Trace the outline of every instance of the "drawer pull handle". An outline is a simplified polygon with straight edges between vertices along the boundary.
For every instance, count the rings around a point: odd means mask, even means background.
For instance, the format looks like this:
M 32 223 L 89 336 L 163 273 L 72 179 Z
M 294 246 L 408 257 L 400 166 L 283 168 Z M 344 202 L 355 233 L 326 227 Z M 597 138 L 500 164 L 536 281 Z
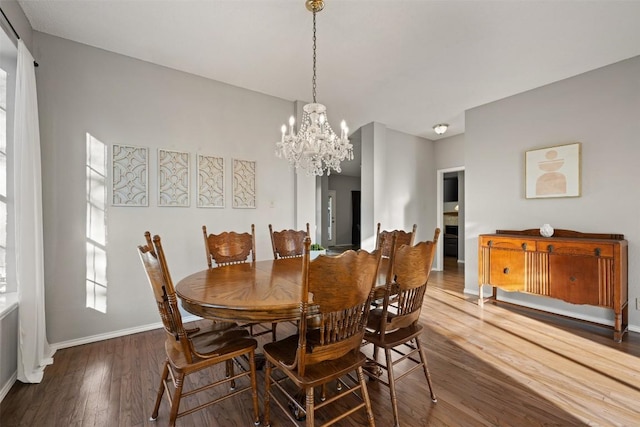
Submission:
M 522 245 L 521 245 L 523 250 L 526 251 L 527 249 L 527 243 L 522 243 Z
M 596 248 L 595 251 L 595 256 L 600 256 L 601 254 L 601 250 L 600 248 Z
M 572 276 L 571 275 L 569 279 L 571 282 L 575 282 L 576 281 L 576 277 Z
M 491 240 L 488 241 L 488 245 L 490 248 L 493 244 L 493 241 Z
M 554 247 L 552 246 L 554 245 L 548 245 L 548 252 L 553 252 Z
M 503 273 L 505 274 L 509 274 L 509 270 L 510 271 L 508 267 L 507 267 L 503 269 Z

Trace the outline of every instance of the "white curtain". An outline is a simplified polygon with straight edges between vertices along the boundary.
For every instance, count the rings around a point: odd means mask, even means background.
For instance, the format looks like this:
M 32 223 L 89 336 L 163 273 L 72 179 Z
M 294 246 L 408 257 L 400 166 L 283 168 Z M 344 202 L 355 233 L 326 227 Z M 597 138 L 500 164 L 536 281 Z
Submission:
M 52 357 L 54 352 L 48 344 L 46 335 L 42 203 L 41 160 L 37 99 L 34 60 L 22 40 L 18 40 L 18 50 L 14 134 L 14 184 L 15 256 L 15 267 L 19 305 L 18 380 L 28 383 L 37 383 L 41 382 L 46 365 L 53 363 Z

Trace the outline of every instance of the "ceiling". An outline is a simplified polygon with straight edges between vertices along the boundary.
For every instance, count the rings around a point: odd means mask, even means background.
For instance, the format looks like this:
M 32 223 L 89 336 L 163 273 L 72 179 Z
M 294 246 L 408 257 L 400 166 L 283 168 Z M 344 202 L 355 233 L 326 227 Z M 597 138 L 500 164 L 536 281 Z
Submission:
M 444 137 L 464 132 L 464 110 L 566 78 L 640 54 L 640 1 L 591 0 L 543 1 L 507 0 L 430 1 L 410 0 L 326 0 L 325 10 L 317 15 L 318 70 L 317 101 L 326 105 L 334 130 L 343 117 L 353 131 L 372 121 L 381 122 L 389 128 L 434 140 L 441 138 L 432 131 L 433 125 L 443 122 L 451 125 Z M 312 15 L 300 0 L 18 0 L 34 30 L 289 100 L 311 101 L 312 45 Z M 281 123 L 274 123 L 274 142 L 278 137 Z

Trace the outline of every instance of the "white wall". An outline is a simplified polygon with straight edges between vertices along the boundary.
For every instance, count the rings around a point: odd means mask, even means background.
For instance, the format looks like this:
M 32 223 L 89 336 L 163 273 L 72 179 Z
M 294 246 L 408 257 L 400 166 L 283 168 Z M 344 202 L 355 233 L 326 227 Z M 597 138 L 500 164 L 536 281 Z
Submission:
M 635 309 L 635 299 L 640 297 L 640 266 L 637 262 L 640 239 L 638 184 L 640 180 L 640 169 L 637 164 L 640 153 L 638 138 L 640 134 L 640 56 L 470 110 L 466 112 L 465 159 L 466 189 L 466 248 L 477 247 L 477 234 L 493 232 L 497 229 L 519 229 L 536 228 L 547 222 L 556 228 L 588 232 L 624 234 L 629 243 L 629 321 L 635 330 L 640 330 L 640 312 Z M 527 150 L 574 142 L 582 142 L 582 196 L 577 198 L 547 199 L 526 199 L 524 195 L 524 155 Z M 613 315 L 607 311 L 561 303 L 550 299 L 513 295 L 514 299 L 579 314 L 584 317 L 611 320 Z M 477 251 L 468 250 L 466 256 L 465 291 L 477 293 Z
M 162 236 L 174 281 L 206 266 L 201 226 L 205 224 L 211 233 L 225 230 L 248 231 L 252 222 L 256 224 L 258 260 L 272 257 L 268 223 L 275 223 L 280 228 L 294 227 L 296 221 L 294 205 L 294 175 L 286 162 L 274 156 L 280 126 L 294 111 L 294 103 L 151 64 L 41 33 L 35 32 L 36 55 L 41 64 L 37 71 L 43 164 L 46 300 L 48 339 L 55 344 L 159 322 L 158 314 L 136 250 L 146 230 Z M 85 232 L 86 228 L 85 137 L 88 132 L 109 147 L 114 144 L 150 147 L 150 207 L 107 207 L 107 262 L 108 298 L 106 315 L 85 307 Z M 191 206 L 183 208 L 157 207 L 157 148 L 185 151 L 191 153 L 192 183 Z M 226 209 L 203 209 L 195 207 L 195 153 L 223 156 L 225 160 Z M 231 162 L 233 158 L 257 161 L 257 209 L 231 209 Z M 303 222 L 314 223 L 314 217 Z

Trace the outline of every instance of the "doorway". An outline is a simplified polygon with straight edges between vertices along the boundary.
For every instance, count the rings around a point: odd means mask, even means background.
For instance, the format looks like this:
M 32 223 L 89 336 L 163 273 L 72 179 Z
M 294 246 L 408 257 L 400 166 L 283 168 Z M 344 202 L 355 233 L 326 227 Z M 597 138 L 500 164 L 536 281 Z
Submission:
M 357 190 L 353 190 L 351 193 L 352 203 L 352 234 L 351 243 L 354 249 L 360 249 L 361 233 L 361 191 Z
M 435 269 L 439 271 L 446 269 L 463 269 L 465 249 L 464 238 L 465 234 L 464 171 L 464 167 L 457 167 L 453 168 L 437 170 L 437 226 L 441 231 L 436 254 L 436 262 Z

